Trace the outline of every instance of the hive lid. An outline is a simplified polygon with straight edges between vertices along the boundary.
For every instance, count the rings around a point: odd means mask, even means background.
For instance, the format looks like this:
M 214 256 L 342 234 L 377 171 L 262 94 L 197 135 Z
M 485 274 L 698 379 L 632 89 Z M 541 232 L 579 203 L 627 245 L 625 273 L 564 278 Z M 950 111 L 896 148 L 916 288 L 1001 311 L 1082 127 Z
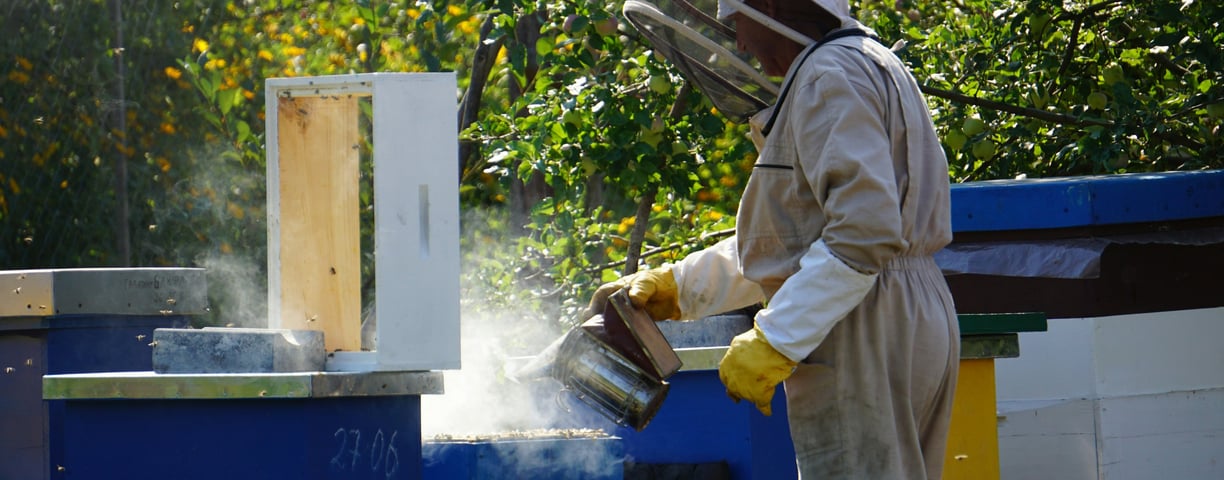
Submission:
M 170 315 L 199 315 L 208 312 L 207 284 L 204 268 L 89 268 L 0 271 L 0 317 L 44 317 L 75 314 L 165 316 Z
M 597 326 L 589 322 L 583 326 L 588 332 L 614 349 L 643 370 L 659 380 L 665 380 L 681 368 L 682 362 L 655 322 L 646 312 L 633 306 L 626 292 L 622 290 L 610 296 L 602 318 L 602 325 Z

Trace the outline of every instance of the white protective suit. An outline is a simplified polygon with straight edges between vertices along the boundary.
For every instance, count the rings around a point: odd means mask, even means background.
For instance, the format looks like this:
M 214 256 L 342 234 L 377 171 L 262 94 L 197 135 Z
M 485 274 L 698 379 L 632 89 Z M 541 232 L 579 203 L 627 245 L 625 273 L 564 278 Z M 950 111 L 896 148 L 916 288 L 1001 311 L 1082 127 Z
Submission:
M 952 298 L 932 255 L 951 241 L 948 170 L 924 100 L 906 66 L 887 48 L 865 35 L 838 38 L 801 54 L 787 73 L 784 97 L 774 107 L 753 118 L 753 126 L 760 129 L 776 111 L 739 208 L 736 236 L 686 258 L 674 266 L 680 309 L 686 318 L 698 318 L 768 301 L 755 319 L 771 345 L 782 354 L 801 363 L 785 384 L 788 416 L 800 474 L 805 478 L 921 479 L 941 476 L 959 356 L 959 333 Z M 842 28 L 867 29 L 849 16 L 845 0 L 813 0 L 843 19 Z

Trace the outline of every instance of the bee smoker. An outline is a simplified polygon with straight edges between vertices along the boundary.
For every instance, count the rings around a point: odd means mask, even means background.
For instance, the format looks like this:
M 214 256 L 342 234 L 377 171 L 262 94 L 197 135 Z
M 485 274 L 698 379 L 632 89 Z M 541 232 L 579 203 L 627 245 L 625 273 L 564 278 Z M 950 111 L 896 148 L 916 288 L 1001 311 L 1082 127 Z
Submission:
M 569 331 L 562 340 L 550 370 L 550 375 L 559 381 L 579 399 L 619 425 L 631 427 L 638 431 L 643 430 L 660 408 L 668 392 L 669 386 L 665 379 L 680 369 L 681 361 L 650 316 L 632 305 L 626 292 L 622 290 L 610 296 L 604 313 L 596 316 Z

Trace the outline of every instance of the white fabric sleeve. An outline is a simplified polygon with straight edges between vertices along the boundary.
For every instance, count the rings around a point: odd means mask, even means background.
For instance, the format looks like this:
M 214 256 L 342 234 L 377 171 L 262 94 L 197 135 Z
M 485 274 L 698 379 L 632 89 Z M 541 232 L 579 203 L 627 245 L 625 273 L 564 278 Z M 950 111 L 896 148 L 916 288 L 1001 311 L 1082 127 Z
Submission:
M 800 260 L 800 269 L 786 280 L 771 299 L 767 307 L 757 313 L 756 321 L 771 345 L 782 354 L 796 362 L 801 361 L 817 348 L 836 323 L 857 307 L 872 287 L 878 274 L 864 274 L 850 267 L 831 253 L 823 240 L 817 240 Z
M 764 301 L 764 293 L 758 284 L 744 278 L 740 272 L 736 238 L 733 236 L 707 248 L 689 255 L 674 265 L 672 270 L 677 286 L 678 305 L 685 321 L 735 310 Z

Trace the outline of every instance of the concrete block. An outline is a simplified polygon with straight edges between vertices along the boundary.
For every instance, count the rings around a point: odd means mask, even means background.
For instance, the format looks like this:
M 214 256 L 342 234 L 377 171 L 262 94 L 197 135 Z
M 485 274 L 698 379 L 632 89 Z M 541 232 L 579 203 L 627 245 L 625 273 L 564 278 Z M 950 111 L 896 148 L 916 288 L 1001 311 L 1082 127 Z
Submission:
M 208 327 L 201 329 L 181 329 L 163 328 L 154 330 L 153 355 L 153 368 L 156 373 L 266 373 L 320 371 L 324 369 L 326 355 L 324 345 L 324 336 L 322 331 L 249 328 L 223 328 Z

